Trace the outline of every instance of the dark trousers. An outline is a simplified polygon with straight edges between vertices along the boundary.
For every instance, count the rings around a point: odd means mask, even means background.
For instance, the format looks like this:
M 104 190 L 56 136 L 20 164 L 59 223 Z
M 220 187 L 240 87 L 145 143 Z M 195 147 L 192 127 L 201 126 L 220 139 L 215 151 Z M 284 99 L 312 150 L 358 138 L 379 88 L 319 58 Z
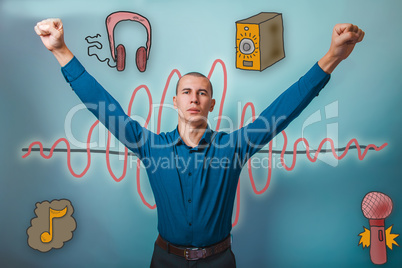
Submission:
M 195 261 L 189 261 L 182 257 L 169 253 L 165 250 L 160 247 L 155 243 L 154 248 L 151 264 L 151 268 L 187 268 L 191 267 L 202 268 L 235 268 L 236 264 L 235 257 L 230 247 L 225 251 L 208 257 L 204 259 L 200 259 Z

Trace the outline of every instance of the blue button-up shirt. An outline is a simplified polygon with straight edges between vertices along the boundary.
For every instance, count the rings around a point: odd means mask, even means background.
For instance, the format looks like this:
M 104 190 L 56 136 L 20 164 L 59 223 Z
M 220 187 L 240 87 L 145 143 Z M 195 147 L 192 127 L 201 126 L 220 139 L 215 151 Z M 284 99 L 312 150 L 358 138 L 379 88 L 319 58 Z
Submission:
M 146 169 L 157 206 L 158 220 L 158 230 L 161 236 L 172 244 L 201 247 L 206 246 L 219 242 L 229 235 L 232 227 L 231 221 L 237 185 L 241 170 L 249 158 L 271 140 L 276 134 L 281 132 L 302 111 L 327 83 L 330 77 L 316 63 L 302 78 L 283 93 L 267 108 L 260 115 L 254 122 L 230 133 L 212 131 L 208 126 L 203 135 L 197 147 L 191 148 L 183 142 L 177 128 L 171 132 L 156 134 L 143 127 L 136 121 L 127 116 L 119 104 L 84 68 L 75 57 L 61 70 L 64 76 L 78 96 L 92 113 L 128 148 L 140 158 Z M 108 109 L 103 107 L 112 107 L 116 109 Z

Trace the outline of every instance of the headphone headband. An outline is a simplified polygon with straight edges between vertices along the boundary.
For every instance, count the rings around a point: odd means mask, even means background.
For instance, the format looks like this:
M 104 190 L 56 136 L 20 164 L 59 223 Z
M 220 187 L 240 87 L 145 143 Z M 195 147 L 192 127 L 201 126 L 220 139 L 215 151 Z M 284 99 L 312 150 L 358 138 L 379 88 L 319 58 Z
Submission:
M 151 27 L 149 21 L 144 17 L 139 14 L 133 12 L 119 11 L 120 12 L 115 12 L 109 15 L 106 19 L 106 25 L 109 41 L 112 58 L 116 61 L 115 49 L 114 34 L 114 29 L 117 24 L 122 21 L 130 20 L 131 21 L 135 21 L 140 23 L 146 28 L 147 32 L 147 43 L 146 41 L 147 60 L 149 57 L 149 55 L 151 43 Z

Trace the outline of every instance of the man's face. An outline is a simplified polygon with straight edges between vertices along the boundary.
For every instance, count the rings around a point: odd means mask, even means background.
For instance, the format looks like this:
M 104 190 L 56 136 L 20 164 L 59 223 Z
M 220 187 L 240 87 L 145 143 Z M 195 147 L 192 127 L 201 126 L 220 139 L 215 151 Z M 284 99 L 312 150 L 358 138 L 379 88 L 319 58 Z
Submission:
M 212 94 L 209 81 L 207 78 L 194 76 L 190 75 L 186 75 L 181 78 L 178 86 L 177 95 L 173 97 L 174 108 L 178 109 L 179 119 L 184 121 L 187 123 L 201 123 L 202 121 L 207 122 L 208 113 L 212 111 L 216 102 L 212 98 Z

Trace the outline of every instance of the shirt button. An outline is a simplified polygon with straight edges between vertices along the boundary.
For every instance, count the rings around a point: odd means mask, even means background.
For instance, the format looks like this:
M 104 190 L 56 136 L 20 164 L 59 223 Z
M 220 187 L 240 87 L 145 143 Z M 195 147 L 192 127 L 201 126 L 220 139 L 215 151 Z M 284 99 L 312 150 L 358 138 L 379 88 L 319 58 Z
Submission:
M 189 171 L 188 176 L 192 176 L 192 173 L 190 172 Z
M 192 223 L 190 221 L 189 226 L 192 226 Z
M 193 201 L 190 199 L 188 199 L 188 202 L 191 203 Z

